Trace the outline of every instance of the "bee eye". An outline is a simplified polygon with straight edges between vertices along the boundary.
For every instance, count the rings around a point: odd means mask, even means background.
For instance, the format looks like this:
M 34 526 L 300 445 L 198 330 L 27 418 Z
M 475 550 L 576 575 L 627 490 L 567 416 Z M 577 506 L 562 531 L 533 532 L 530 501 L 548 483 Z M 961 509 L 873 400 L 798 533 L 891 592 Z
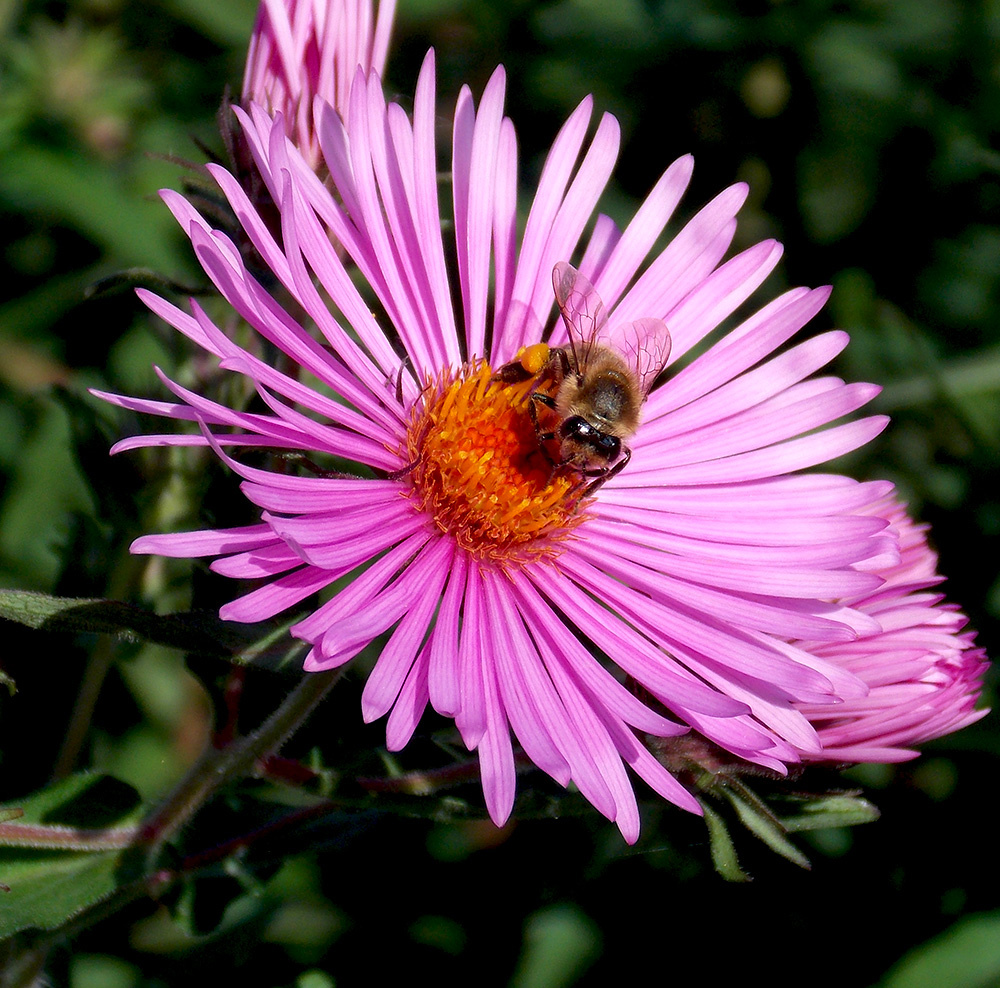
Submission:
M 593 441 L 602 454 L 610 460 L 617 457 L 621 448 L 621 443 L 618 437 L 610 435 L 601 432 Z
M 563 423 L 560 430 L 564 438 L 592 441 L 598 432 L 580 415 L 568 417 Z

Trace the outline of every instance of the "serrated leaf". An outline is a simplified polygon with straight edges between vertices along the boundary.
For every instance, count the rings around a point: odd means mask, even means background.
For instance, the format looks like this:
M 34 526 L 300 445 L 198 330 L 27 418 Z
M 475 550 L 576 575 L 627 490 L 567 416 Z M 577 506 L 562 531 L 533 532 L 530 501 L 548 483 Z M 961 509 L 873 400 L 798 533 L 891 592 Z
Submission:
M 709 833 L 711 856 L 716 872 L 727 881 L 736 882 L 748 882 L 752 879 L 740 866 L 733 843 L 722 817 L 703 801 L 701 801 L 706 825 Z
M 0 881 L 10 890 L 0 892 L 0 939 L 29 928 L 56 929 L 89 907 L 109 897 L 135 877 L 126 865 L 127 849 L 92 851 L 41 850 L 19 847 L 0 847 Z M 67 779 L 18 802 L 24 814 L 16 822 L 4 824 L 11 830 L 20 825 L 50 825 L 66 832 L 83 821 L 94 827 L 122 821 L 137 809 L 138 795 L 128 786 L 107 776 L 81 774 Z

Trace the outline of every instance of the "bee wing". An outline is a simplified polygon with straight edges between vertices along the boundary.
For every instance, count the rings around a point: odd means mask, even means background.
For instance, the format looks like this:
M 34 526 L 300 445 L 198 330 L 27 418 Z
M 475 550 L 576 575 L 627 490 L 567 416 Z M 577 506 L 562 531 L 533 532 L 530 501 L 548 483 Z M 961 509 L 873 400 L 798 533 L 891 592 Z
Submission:
M 663 320 L 651 317 L 646 317 L 615 327 L 611 334 L 610 342 L 626 359 L 635 370 L 644 397 L 648 394 L 656 379 L 664 369 L 669 359 L 671 348 L 671 339 L 669 331 Z
M 576 371 L 582 374 L 585 370 L 590 352 L 607 324 L 607 314 L 602 300 L 589 280 L 576 269 L 566 262 L 558 262 L 554 267 L 552 276 L 554 293 L 564 322 L 566 326 Z

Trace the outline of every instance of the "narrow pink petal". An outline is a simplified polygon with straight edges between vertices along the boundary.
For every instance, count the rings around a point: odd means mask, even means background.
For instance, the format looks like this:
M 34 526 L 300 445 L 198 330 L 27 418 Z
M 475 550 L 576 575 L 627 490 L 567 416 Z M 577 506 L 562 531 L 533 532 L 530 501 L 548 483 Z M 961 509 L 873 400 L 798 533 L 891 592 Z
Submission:
M 644 261 L 676 209 L 690 181 L 695 161 L 691 155 L 685 155 L 672 163 L 658 181 L 616 243 L 613 251 L 599 269 L 581 269 L 588 276 L 609 310 L 613 309 Z
M 717 661 L 738 672 L 758 677 L 775 692 L 805 700 L 830 695 L 833 685 L 817 672 L 788 659 L 780 650 L 748 639 L 739 628 L 727 625 L 725 618 L 693 613 L 680 606 L 652 601 L 586 563 L 582 556 L 565 554 L 560 561 L 561 569 L 625 620 L 643 636 L 663 649 L 661 663 L 666 665 L 669 657 L 695 653 L 703 657 L 718 657 Z M 647 665 L 636 678 L 652 689 L 656 689 L 651 680 L 656 671 Z M 593 636 L 594 625 L 608 618 L 602 615 L 600 619 L 591 619 L 579 625 Z M 624 655 L 612 653 L 615 660 L 624 667 Z
M 649 424 L 658 417 L 679 408 L 725 384 L 772 353 L 817 314 L 829 296 L 829 289 L 793 289 L 774 300 L 750 317 L 678 373 L 673 375 L 651 395 L 644 409 L 644 422 Z
M 782 254 L 781 244 L 765 241 L 750 248 L 725 263 L 714 271 L 675 308 L 665 316 L 671 333 L 673 359 L 680 357 L 712 331 L 755 291 L 777 264 Z M 621 315 L 616 310 L 616 316 L 622 320 Z
M 460 706 L 455 716 L 455 722 L 467 747 L 472 750 L 479 745 L 489 727 L 489 717 L 487 689 L 495 690 L 493 671 L 484 665 L 491 651 L 486 641 L 488 633 L 484 615 L 485 607 L 483 596 L 484 573 L 475 561 L 469 561 L 464 596 L 464 602 L 458 653 L 458 669 Z
M 341 574 L 311 567 L 305 567 L 292 573 L 286 574 L 243 596 L 230 601 L 221 608 L 219 614 L 222 619 L 247 623 L 253 623 L 266 620 L 286 610 L 334 582 Z
M 498 826 L 503 826 L 508 819 L 513 807 L 516 784 L 514 761 L 509 727 L 499 700 L 498 691 L 492 669 L 483 669 L 482 674 L 482 691 L 485 719 L 484 730 L 477 745 L 478 749 L 483 788 L 487 809 L 492 820 Z
M 386 746 L 389 751 L 400 751 L 409 743 L 425 711 L 429 701 L 428 676 L 429 665 L 426 647 L 417 657 L 390 712 L 386 726 Z
M 588 241 L 578 268 L 592 283 L 599 277 L 599 273 L 607 263 L 621 238 L 622 232 L 614 221 L 605 214 L 598 214 L 594 224 L 594 228 Z
M 634 736 L 617 725 L 609 724 L 617 747 L 625 761 L 657 792 L 675 805 L 697 815 L 702 815 L 703 811 L 696 798 L 678 782 L 676 778 L 667 771 Z M 637 827 L 633 836 L 622 828 L 623 835 L 629 843 L 634 843 L 638 835 Z
M 136 554 L 154 554 L 163 556 L 187 558 L 249 551 L 279 544 L 278 540 L 266 525 L 258 524 L 236 528 L 203 530 L 192 532 L 162 534 L 141 536 L 131 543 L 130 552 Z
M 282 543 L 257 548 L 244 552 L 214 560 L 209 566 L 212 571 L 231 578 L 246 579 L 256 579 L 275 576 L 301 565 L 303 560 L 292 550 Z
M 586 649 L 541 596 L 529 581 L 522 581 L 514 588 L 519 605 L 540 647 L 546 647 L 547 662 L 554 680 L 557 674 L 551 665 L 556 661 L 581 694 L 593 698 L 600 698 L 601 705 L 615 716 L 636 729 L 661 737 L 673 736 L 686 733 L 687 728 L 654 712 L 629 691 Z
M 735 215 L 745 200 L 748 190 L 745 185 L 739 184 L 726 189 L 699 211 L 649 266 L 613 310 L 612 321 L 616 324 L 629 322 L 647 316 L 666 318 L 692 290 L 708 277 L 726 252 L 735 232 Z M 677 356 L 684 351 L 675 342 L 674 351 Z M 673 333 L 673 320 L 668 323 Z
M 469 156 L 468 203 L 463 211 L 466 222 L 457 242 L 458 267 L 465 307 L 465 333 L 467 352 L 473 354 L 485 354 L 486 324 L 490 275 L 490 259 L 496 177 L 505 91 L 505 75 L 501 67 L 493 72 L 484 92 L 475 122 Z
M 390 533 L 386 540 L 391 548 L 352 580 L 350 584 L 289 629 L 293 635 L 311 643 L 316 643 L 342 614 L 358 609 L 396 575 L 399 569 L 418 553 L 428 540 L 427 534 L 420 533 L 396 541 Z M 350 565 L 337 572 L 349 572 L 354 566 Z
M 751 595 L 752 584 L 743 591 L 738 587 L 728 592 L 677 576 L 662 560 L 654 558 L 647 561 L 642 554 L 615 567 L 615 571 L 637 589 L 650 594 L 652 598 L 663 603 L 675 601 L 690 609 L 712 614 L 724 613 L 733 624 L 752 631 L 779 636 L 788 635 L 820 641 L 852 640 L 858 634 L 854 627 L 836 620 L 829 612 L 819 617 L 809 605 L 813 602 L 807 598 L 805 608 L 795 606 L 796 598 L 790 597 Z M 641 552 L 636 545 L 608 540 L 604 552 L 619 552 L 614 558 L 628 559 L 629 550 Z M 581 554 L 596 564 L 609 557 L 601 555 L 600 540 L 591 540 L 592 546 Z M 836 617 L 847 617 L 839 611 L 835 611 Z
M 240 485 L 245 497 L 257 506 L 273 512 L 296 514 L 309 514 L 335 510 L 379 510 L 382 505 L 401 500 L 406 489 L 398 481 L 277 474 L 244 466 L 240 475 L 257 478 L 257 482 L 248 480 Z
M 307 561 L 316 566 L 332 568 L 348 564 L 357 565 L 404 539 L 429 536 L 427 520 L 407 507 L 394 513 L 394 517 L 386 518 L 386 525 L 372 528 L 370 515 L 366 522 L 349 519 L 340 527 L 323 519 L 324 527 L 329 525 L 332 540 L 307 544 L 299 539 L 319 539 L 312 526 L 316 519 L 306 519 L 299 525 L 296 519 L 278 518 L 269 514 L 263 515 L 273 529 Z
M 493 212 L 494 266 L 494 293 L 493 338 L 490 356 L 494 366 L 512 357 L 520 346 L 529 341 L 512 331 L 525 324 L 507 320 L 508 308 L 516 276 L 517 192 L 517 142 L 513 124 L 505 117 L 501 125 L 499 145 L 496 152 L 497 158 L 495 193 Z
M 841 541 L 852 542 L 870 538 L 886 530 L 886 520 L 862 515 L 840 514 L 796 516 L 772 510 L 765 505 L 755 512 L 749 508 L 742 514 L 722 515 L 709 504 L 702 515 L 683 510 L 684 504 L 672 509 L 670 496 L 664 492 L 662 511 L 657 497 L 647 504 L 623 504 L 621 500 L 629 492 L 619 491 L 614 503 L 601 495 L 601 518 L 595 520 L 595 524 L 606 527 L 613 522 L 644 527 L 688 542 L 727 546 L 771 546 L 787 548 L 822 546 Z M 747 500 L 749 506 L 754 503 L 752 495 Z
M 444 351 L 443 364 L 456 365 L 459 359 L 458 338 L 443 245 L 438 194 L 438 177 L 435 140 L 436 116 L 433 50 L 429 50 L 425 59 L 418 78 L 414 102 L 413 129 L 413 205 L 423 256 L 432 290 L 440 339 L 436 342 Z
M 547 263 L 548 232 L 555 220 L 584 141 L 594 101 L 588 96 L 577 107 L 560 130 L 549 151 L 529 213 L 518 261 L 516 277 L 506 312 L 506 322 L 502 330 L 504 338 L 541 339 L 541 331 L 554 302 L 551 296 L 551 271 L 555 261 L 568 258 L 550 258 L 552 263 Z M 547 303 L 541 311 L 535 311 L 532 300 L 545 297 L 548 286 Z
M 601 502 L 678 514 L 684 516 L 726 516 L 746 509 L 749 504 L 762 517 L 808 518 L 825 513 L 836 515 L 854 511 L 876 502 L 893 490 L 892 483 L 885 481 L 859 482 L 844 476 L 825 474 L 802 474 L 772 478 L 768 478 L 738 486 L 671 486 L 627 489 L 607 486 L 601 490 Z
M 445 540 L 439 540 L 434 547 L 420 555 L 419 566 L 413 566 L 396 581 L 394 588 L 405 588 L 407 611 L 383 649 L 366 683 L 362 696 L 362 714 L 366 724 L 388 712 L 396 700 L 408 675 L 433 618 L 454 550 Z
M 674 706 L 688 713 L 693 710 L 699 710 L 712 715 L 726 717 L 746 712 L 746 706 L 704 686 L 682 669 L 671 657 L 652 645 L 646 638 L 637 633 L 614 612 L 602 606 L 595 614 L 594 601 L 569 580 L 557 579 L 544 568 L 540 567 L 532 573 L 532 580 L 559 608 L 575 626 L 579 628 L 626 673 L 657 694 L 673 696 Z
M 535 648 L 529 638 L 519 617 L 506 599 L 506 588 L 498 587 L 496 579 L 486 578 L 484 582 L 486 615 L 494 631 L 494 646 L 492 658 L 501 703 L 515 735 L 532 762 L 565 787 L 570 781 L 571 771 L 558 740 L 566 735 L 566 721 L 564 713 Z
M 830 428 L 816 434 L 788 441 L 762 449 L 705 462 L 663 468 L 643 463 L 641 450 L 633 459 L 637 462 L 612 482 L 616 486 L 625 486 L 627 476 L 628 486 L 643 486 L 652 483 L 667 486 L 686 486 L 755 481 L 815 466 L 845 454 L 874 439 L 889 424 L 886 416 L 872 416 L 865 419 Z
M 568 188 L 552 223 L 541 259 L 541 265 L 528 308 L 544 320 L 552 305 L 551 272 L 555 264 L 571 257 L 583 233 L 586 225 L 613 171 L 620 145 L 620 126 L 613 116 L 604 113 L 599 123 L 598 128 Z
M 453 559 L 453 564 L 441 602 L 434 628 L 428 643 L 428 686 L 430 701 L 435 710 L 446 716 L 455 716 L 461 706 L 461 696 L 459 662 L 459 618 L 464 597 L 467 577 L 467 557 L 464 553 L 456 552 Z
M 668 415 L 663 415 L 663 407 L 669 399 L 669 393 L 650 408 L 653 417 L 644 421 L 641 438 L 642 443 L 654 442 L 686 434 L 708 426 L 716 428 L 720 421 L 731 422 L 736 414 L 761 404 L 797 384 L 833 359 L 847 343 L 846 334 L 834 333 L 822 335 L 791 349 L 732 380 L 718 385 L 711 393 L 695 397 L 682 407 L 673 407 Z M 671 382 L 659 391 L 670 390 Z M 799 432 L 808 431 L 804 426 Z

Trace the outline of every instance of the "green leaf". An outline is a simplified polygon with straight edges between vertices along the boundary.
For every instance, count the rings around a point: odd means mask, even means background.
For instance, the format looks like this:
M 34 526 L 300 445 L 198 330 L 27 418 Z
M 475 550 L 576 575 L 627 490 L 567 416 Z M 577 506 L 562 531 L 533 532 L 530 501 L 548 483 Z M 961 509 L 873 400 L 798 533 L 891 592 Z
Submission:
M 843 792 L 819 796 L 801 797 L 787 797 L 781 801 L 796 805 L 800 811 L 786 816 L 783 812 L 780 816 L 781 825 L 788 832 L 796 832 L 852 826 L 872 822 L 878 819 L 880 815 L 878 808 L 855 792 Z
M 257 5 L 256 0 L 216 0 L 212 3 L 205 4 L 199 0 L 168 0 L 167 7 L 180 19 L 193 27 L 201 34 L 221 44 L 229 46 L 244 46 L 250 34 Z
M 10 891 L 0 891 L 0 939 L 32 927 L 48 930 L 56 929 L 89 907 L 106 899 L 135 879 L 136 875 L 127 865 L 128 849 L 88 851 L 39 850 L 18 847 L 0 847 L 0 880 Z M 21 801 L 24 816 L 4 826 L 11 829 L 17 826 L 50 826 L 55 831 L 70 834 L 84 822 L 90 828 L 104 827 L 131 819 L 138 806 L 138 796 L 130 787 L 108 776 L 81 774 L 66 779 Z
M 717 787 L 717 791 L 726 797 L 736 811 L 742 823 L 756 836 L 775 852 L 798 866 L 808 870 L 811 866 L 807 857 L 786 838 L 784 826 L 756 796 L 742 786 L 730 780 Z
M 143 195 L 147 190 L 130 188 L 105 162 L 36 145 L 23 144 L 4 155 L 0 179 L 0 191 L 12 199 L 75 228 L 104 249 L 114 263 L 140 264 L 162 271 L 174 270 L 180 262 L 174 243 L 174 230 L 168 214 L 156 201 Z
M 16 804 L 24 813 L 18 820 L 23 823 L 58 825 L 73 827 L 105 827 L 123 820 L 135 811 L 139 804 L 139 796 L 132 787 L 111 776 L 92 773 L 79 773 L 32 794 Z
M 1000 913 L 994 912 L 964 918 L 939 936 L 916 948 L 905 956 L 880 983 L 881 988 L 988 988 L 1000 984 Z
M 134 635 L 151 642 L 188 651 L 248 661 L 262 656 L 284 637 L 285 627 L 268 628 L 258 641 L 250 638 L 256 626 L 237 626 L 206 614 L 186 613 L 159 615 L 127 603 L 103 599 L 65 598 L 18 590 L 0 590 L 0 617 L 41 630 L 61 632 L 84 632 Z
M 752 879 L 740 866 L 732 839 L 722 817 L 703 801 L 701 801 L 705 821 L 709 834 L 711 854 L 716 872 L 727 881 L 736 882 L 748 882 Z
M 525 930 L 522 952 L 518 968 L 511 981 L 511 988 L 560 988 L 576 983 L 579 977 L 596 959 L 600 952 L 600 932 L 589 918 L 573 905 L 560 904 L 539 911 L 529 917 Z

